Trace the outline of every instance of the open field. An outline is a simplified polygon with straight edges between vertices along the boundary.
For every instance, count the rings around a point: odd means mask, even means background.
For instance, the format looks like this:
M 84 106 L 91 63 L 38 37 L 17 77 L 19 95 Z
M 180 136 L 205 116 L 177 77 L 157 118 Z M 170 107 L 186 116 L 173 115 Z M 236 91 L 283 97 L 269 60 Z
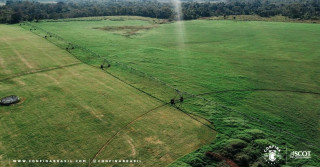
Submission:
M 43 43 L 43 42 L 44 40 L 36 36 L 31 36 L 30 33 L 25 33 L 25 30 L 21 29 L 11 29 L 11 27 L 2 26 L 3 31 L 0 31 L 0 38 L 1 42 L 0 44 L 1 54 L 0 61 L 1 59 L 0 72 L 0 80 L 4 79 L 24 73 L 31 72 L 35 72 L 40 70 L 69 65 L 76 63 L 80 62 L 64 52 L 66 51 L 60 49 L 57 51 L 57 47 L 47 42 Z M 42 43 L 40 46 L 39 43 Z
M 236 134 L 246 129 L 260 129 L 268 136 L 262 140 L 280 145 L 285 148 L 285 143 L 292 149 L 312 149 L 316 158 L 319 154 L 319 145 L 316 141 L 320 140 L 320 117 L 319 102 L 320 84 L 319 79 L 320 75 L 319 56 L 320 51 L 319 44 L 320 33 L 318 24 L 263 22 L 252 21 L 248 22 L 199 20 L 185 22 L 185 45 L 178 45 L 175 23 L 157 25 L 153 28 L 134 35 L 128 36 L 115 32 L 117 26 L 121 32 L 125 26 L 134 26 L 139 27 L 152 26 L 153 22 L 141 20 L 115 20 L 96 21 L 52 22 L 31 23 L 34 25 L 56 34 L 73 43 L 86 47 L 110 60 L 114 60 L 144 72 L 161 80 L 179 89 L 196 95 L 219 104 L 200 108 L 205 102 L 198 99 L 189 99 L 181 106 L 186 110 L 205 117 L 214 123 L 219 132 L 223 132 L 230 138 L 241 138 Z M 144 82 L 143 78 L 135 81 L 134 76 L 113 68 L 108 70 L 118 75 L 149 92 L 155 91 L 156 87 Z M 231 113 L 220 107 L 221 105 L 259 119 L 259 123 L 254 122 L 233 112 Z M 299 143 L 303 138 L 313 143 L 315 147 L 310 147 L 304 142 Z M 100 66 L 101 61 L 88 61 L 90 65 Z M 277 127 L 275 131 L 265 124 L 270 124 Z M 320 159 L 313 159 L 309 164 L 313 165 Z M 295 135 L 293 137 L 280 131 L 283 130 Z M 112 26 L 112 31 L 100 30 Z M 166 94 L 152 94 L 161 98 Z M 215 114 L 223 113 L 218 119 Z
M 125 159 L 138 159 L 142 161 L 141 166 L 166 165 L 180 157 L 212 141 L 215 136 L 215 132 L 182 112 L 126 84 L 103 71 L 82 63 L 66 51 L 57 47 L 45 40 L 18 26 L 1 25 L 0 38 L 1 60 L 0 97 L 16 94 L 22 98 L 22 103 L 7 107 L 0 105 L 0 166 L 23 166 L 27 164 L 14 164 L 8 160 L 21 159 L 57 159 L 86 160 L 88 163 L 68 164 L 68 166 L 87 166 L 90 158 Z M 40 163 L 31 165 L 38 166 L 44 166 Z M 93 166 L 105 166 L 102 164 L 96 164 Z

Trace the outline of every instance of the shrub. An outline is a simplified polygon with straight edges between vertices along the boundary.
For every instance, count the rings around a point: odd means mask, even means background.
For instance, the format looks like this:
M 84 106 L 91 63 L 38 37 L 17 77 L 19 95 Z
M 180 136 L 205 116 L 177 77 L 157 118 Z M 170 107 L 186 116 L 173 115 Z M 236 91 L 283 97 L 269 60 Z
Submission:
M 251 158 L 247 155 L 243 154 L 239 154 L 235 157 L 235 161 L 239 166 L 244 167 L 249 167 L 250 161 Z
M 202 167 L 206 166 L 206 162 L 203 161 L 203 154 L 202 154 L 198 153 L 200 154 L 196 154 L 186 162 L 189 164 L 193 167 Z
M 242 151 L 242 149 L 246 147 L 247 146 L 247 142 L 244 141 L 240 139 L 231 139 L 226 142 L 228 143 L 223 151 L 224 156 L 228 157 L 229 158 L 233 158 L 235 154 L 236 154 Z
M 253 141 L 253 146 L 257 149 L 261 149 L 262 150 L 268 146 L 272 145 L 272 144 L 269 140 L 265 139 L 257 139 Z
M 244 131 L 246 133 L 252 136 L 253 139 L 264 139 L 265 137 L 266 136 L 264 132 L 258 129 L 248 129 Z

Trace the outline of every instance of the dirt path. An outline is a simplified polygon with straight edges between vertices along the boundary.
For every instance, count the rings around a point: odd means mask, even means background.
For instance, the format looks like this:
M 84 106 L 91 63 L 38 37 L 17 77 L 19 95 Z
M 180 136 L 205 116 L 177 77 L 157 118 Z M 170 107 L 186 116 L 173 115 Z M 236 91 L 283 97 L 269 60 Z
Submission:
M 131 156 L 135 156 L 136 154 L 136 150 L 134 144 L 133 146 L 133 141 L 131 137 L 126 134 L 127 135 L 124 135 L 127 140 L 128 143 L 131 147 L 131 153 L 132 151 Z

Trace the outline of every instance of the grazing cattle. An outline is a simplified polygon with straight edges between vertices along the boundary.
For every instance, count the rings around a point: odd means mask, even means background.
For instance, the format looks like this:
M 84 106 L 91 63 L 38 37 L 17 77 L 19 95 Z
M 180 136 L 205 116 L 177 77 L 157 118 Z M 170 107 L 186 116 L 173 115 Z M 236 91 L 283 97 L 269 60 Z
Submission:
M 173 99 L 171 99 L 170 102 L 170 104 L 175 104 L 175 100 Z
M 180 102 L 183 102 L 184 100 L 183 96 L 180 97 Z

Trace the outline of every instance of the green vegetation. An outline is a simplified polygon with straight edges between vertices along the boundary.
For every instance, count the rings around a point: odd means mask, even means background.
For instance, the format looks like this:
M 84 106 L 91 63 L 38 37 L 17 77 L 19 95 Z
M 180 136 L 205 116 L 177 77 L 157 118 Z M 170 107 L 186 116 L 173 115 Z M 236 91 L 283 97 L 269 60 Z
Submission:
M 39 71 L 41 70 L 54 68 L 56 67 L 75 64 L 80 62 L 67 54 L 66 54 L 64 50 L 59 50 L 51 44 L 47 42 L 43 43 L 43 42 L 44 40 L 36 36 L 31 35 L 28 32 L 28 35 L 23 35 L 26 31 L 23 29 L 18 29 L 16 28 L 12 30 L 10 26 L 0 26 L 4 30 L 0 32 L 0 38 L 1 42 L 0 44 L 1 50 L 1 54 L 0 61 L 1 59 L 0 74 L 0 80 L 12 77 L 21 74 Z M 42 43 L 40 46 L 39 43 Z
M 224 16 L 226 17 L 220 16 L 211 17 L 203 18 L 200 19 L 216 20 L 229 20 L 246 21 L 261 21 L 278 22 L 287 22 L 304 23 L 320 23 L 320 20 L 310 20 L 294 19 L 279 15 L 271 17 L 262 17 L 258 15 L 230 15 L 228 16 Z
M 201 97 L 186 97 L 185 101 L 177 106 L 186 111 L 204 117 L 214 123 L 216 129 L 219 133 L 217 139 L 212 143 L 176 161 L 172 166 L 179 165 L 191 165 L 195 163 L 199 165 L 223 163 L 206 156 L 205 152 L 214 152 L 239 164 L 248 164 L 252 166 L 263 165 L 262 155 L 264 146 L 272 143 L 284 150 L 288 147 L 288 152 L 292 150 L 312 150 L 313 157 L 306 162 L 302 161 L 289 160 L 288 165 L 296 166 L 309 165 L 318 166 L 320 152 L 319 145 L 316 141 L 320 140 L 319 117 L 319 106 L 318 102 L 320 97 L 319 67 L 320 56 L 319 40 L 320 34 L 319 25 L 315 24 L 282 23 L 270 22 L 248 22 L 226 21 L 198 20 L 185 22 L 185 44 L 177 44 L 176 35 L 176 23 L 156 25 L 151 21 L 135 20 L 117 20 L 115 16 L 113 20 L 91 21 L 67 21 L 31 23 L 34 25 L 56 34 L 70 42 L 87 48 L 111 61 L 111 68 L 106 70 L 134 86 L 162 100 L 167 101 L 177 95 L 167 87 L 135 73 L 125 68 L 131 67 L 155 77 L 183 91 L 198 95 Z M 118 28 L 121 33 L 121 27 L 130 26 L 140 27 L 155 26 L 154 28 L 129 36 L 113 31 L 105 31 L 97 27 L 112 27 Z M 98 67 L 104 61 L 76 50 L 69 51 L 85 62 Z M 233 142 L 242 146 L 232 156 L 226 153 L 233 148 Z M 35 33 L 44 36 L 40 30 L 36 28 Z M 57 43 L 54 39 L 49 38 L 50 42 Z M 311 141 L 313 146 L 308 145 Z
M 0 166 L 7 166 L 14 165 L 11 160 L 19 159 L 26 160 L 56 159 L 87 160 L 87 163 L 69 163 L 68 166 L 87 166 L 89 161 L 102 147 L 102 152 L 95 157 L 99 159 L 106 158 L 111 159 L 137 159 L 142 161 L 141 166 L 152 166 L 156 165 L 165 166 L 180 157 L 212 141 L 215 136 L 215 132 L 182 112 L 130 86 L 101 70 L 82 63 L 66 51 L 55 46 L 47 41 L 16 25 L 0 25 L 1 58 L 0 63 L 0 97 L 14 94 L 22 97 L 22 102 L 11 106 L 0 106 Z M 43 163 L 24 164 L 22 165 L 43 166 Z M 65 164 L 51 166 L 67 166 Z M 105 164 L 100 164 L 94 166 L 105 166 Z M 110 144 L 106 144 L 110 139 Z M 161 161 L 157 160 L 162 157 Z
M 2 7 L 0 5 L 0 23 L 17 23 L 21 21 L 28 21 L 48 19 L 74 18 L 81 17 L 104 16 L 123 16 L 127 15 L 132 16 L 139 16 L 175 20 L 176 18 L 176 13 L 173 8 L 172 2 L 167 0 L 123 0 L 119 1 L 109 0 L 60 0 L 56 3 L 44 0 L 33 1 L 7 0 L 6 5 Z M 194 0 L 182 0 L 181 6 L 184 20 L 190 20 L 204 17 L 221 16 L 225 18 L 231 15 L 258 15 L 265 18 L 276 16 L 283 16 L 294 19 L 305 20 L 319 20 L 320 5 L 319 0 Z

